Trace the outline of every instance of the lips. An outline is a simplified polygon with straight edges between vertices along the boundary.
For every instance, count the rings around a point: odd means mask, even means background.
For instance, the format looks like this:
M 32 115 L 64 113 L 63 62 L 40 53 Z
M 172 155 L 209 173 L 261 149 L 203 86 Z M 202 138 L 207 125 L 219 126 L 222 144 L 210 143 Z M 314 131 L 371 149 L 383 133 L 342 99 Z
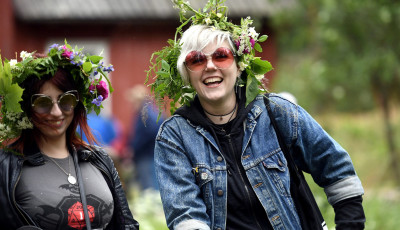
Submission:
M 223 80 L 222 78 L 218 77 L 212 77 L 205 79 L 203 82 L 204 84 L 208 86 L 220 84 Z

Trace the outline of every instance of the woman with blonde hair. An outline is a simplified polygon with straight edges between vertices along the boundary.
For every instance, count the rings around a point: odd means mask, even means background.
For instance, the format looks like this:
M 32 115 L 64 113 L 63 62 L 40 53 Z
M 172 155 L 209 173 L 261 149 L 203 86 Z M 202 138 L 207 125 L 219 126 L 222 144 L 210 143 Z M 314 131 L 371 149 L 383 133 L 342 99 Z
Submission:
M 176 0 L 175 4 L 181 11 L 181 21 L 186 25 L 193 22 L 178 41 L 170 42 L 170 46 L 156 53 L 159 67 L 155 66 L 156 80 L 150 85 L 160 103 L 165 95 L 174 102 L 178 99 L 183 105 L 174 112 L 173 116 L 163 122 L 156 137 L 155 156 L 156 171 L 168 227 L 175 230 L 198 229 L 204 230 L 237 229 L 327 229 L 321 215 L 316 217 L 315 225 L 310 227 L 309 223 L 314 217 L 312 212 L 301 205 L 302 196 L 297 196 L 299 189 L 293 186 L 298 174 L 291 166 L 295 162 L 297 168 L 310 173 L 317 184 L 324 188 L 329 201 L 335 210 L 336 229 L 363 229 L 365 220 L 362 204 L 363 188 L 348 154 L 336 141 L 332 139 L 310 115 L 299 106 L 273 93 L 265 95 L 260 86 L 263 75 L 271 69 L 271 64 L 255 56 L 255 51 L 261 51 L 261 47 L 258 43 L 265 40 L 266 36 L 259 36 L 251 25 L 251 18 L 242 19 L 240 26 L 233 25 L 225 16 L 226 7 L 220 5 L 221 1 L 210 1 L 201 12 L 193 10 L 186 1 Z M 194 16 L 187 19 L 183 16 L 185 11 L 192 11 Z M 178 27 L 178 35 L 183 27 Z

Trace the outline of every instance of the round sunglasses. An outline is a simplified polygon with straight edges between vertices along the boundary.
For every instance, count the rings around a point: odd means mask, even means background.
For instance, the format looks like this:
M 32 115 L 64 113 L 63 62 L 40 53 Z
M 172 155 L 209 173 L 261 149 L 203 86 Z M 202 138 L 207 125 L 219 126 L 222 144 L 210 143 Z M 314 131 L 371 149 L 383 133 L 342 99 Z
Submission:
M 31 100 L 31 105 L 34 111 L 40 114 L 50 113 L 54 103 L 57 103 L 59 108 L 64 112 L 68 112 L 74 109 L 78 102 L 79 101 L 78 94 L 77 90 L 71 90 L 61 94 L 56 102 L 53 101 L 50 96 L 42 94 L 36 94 L 32 95 Z
M 213 63 L 218 69 L 226 69 L 230 67 L 233 63 L 234 61 L 234 55 L 230 49 L 225 47 L 220 47 L 215 50 L 212 54 L 207 55 L 200 51 L 192 51 L 186 56 L 184 64 L 190 71 L 195 72 L 203 71 L 206 68 L 207 64 L 208 57 L 210 56 Z

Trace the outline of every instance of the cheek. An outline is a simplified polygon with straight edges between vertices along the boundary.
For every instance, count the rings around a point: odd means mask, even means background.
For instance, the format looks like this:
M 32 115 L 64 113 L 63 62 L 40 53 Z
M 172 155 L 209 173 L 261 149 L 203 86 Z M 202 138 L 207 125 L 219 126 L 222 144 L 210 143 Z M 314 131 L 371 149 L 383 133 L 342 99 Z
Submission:
M 68 126 L 70 126 L 74 118 L 74 111 L 72 111 L 72 113 L 68 116 L 67 121 L 68 119 Z
M 41 114 L 33 113 L 31 119 L 31 120 L 35 126 L 36 126 L 41 123 L 41 121 L 45 119 L 45 114 Z
M 195 82 L 199 79 L 201 78 L 201 73 L 203 72 L 190 72 L 188 75 L 188 80 L 190 85 L 193 85 L 193 83 L 197 84 Z

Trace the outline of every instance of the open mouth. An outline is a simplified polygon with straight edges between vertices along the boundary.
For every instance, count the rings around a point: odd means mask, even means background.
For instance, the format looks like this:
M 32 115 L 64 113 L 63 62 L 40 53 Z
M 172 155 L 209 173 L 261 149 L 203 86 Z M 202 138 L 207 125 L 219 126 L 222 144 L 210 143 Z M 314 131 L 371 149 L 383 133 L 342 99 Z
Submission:
M 208 86 L 216 85 L 220 84 L 223 80 L 222 78 L 216 77 L 210 77 L 212 78 L 208 78 L 203 81 L 204 84 Z
M 57 127 L 61 125 L 63 121 L 64 120 L 58 120 L 54 121 L 47 121 L 48 124 L 53 127 Z

